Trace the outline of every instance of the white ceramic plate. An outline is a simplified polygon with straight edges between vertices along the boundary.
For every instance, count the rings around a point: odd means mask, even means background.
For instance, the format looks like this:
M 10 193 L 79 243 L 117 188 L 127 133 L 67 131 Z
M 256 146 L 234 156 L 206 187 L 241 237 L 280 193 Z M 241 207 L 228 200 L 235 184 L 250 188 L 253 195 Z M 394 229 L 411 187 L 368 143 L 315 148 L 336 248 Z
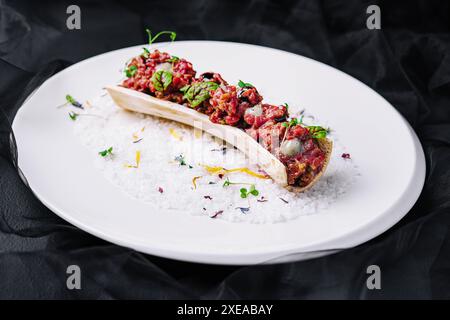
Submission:
M 307 107 L 309 111 L 332 126 L 359 166 L 361 175 L 352 187 L 326 211 L 283 223 L 263 224 L 234 223 L 201 217 L 195 217 L 179 212 L 151 212 L 145 203 L 133 199 L 105 179 L 100 171 L 94 167 L 92 159 L 73 133 L 71 121 L 67 121 L 67 112 L 58 112 L 56 108 L 68 92 L 82 101 L 91 97 L 107 84 L 116 84 L 121 77 L 119 71 L 127 60 L 141 52 L 141 46 L 114 51 L 85 60 L 62 71 L 45 82 L 23 105 L 17 114 L 13 124 L 18 146 L 19 164 L 36 196 L 51 210 L 77 227 L 106 240 L 150 254 L 187 261 L 221 264 L 252 264 L 306 259 L 358 245 L 380 234 L 392 226 L 404 216 L 417 200 L 424 183 L 425 165 L 423 151 L 415 134 L 398 112 L 378 94 L 357 80 L 333 68 L 304 57 L 270 48 L 234 43 L 202 41 L 163 43 L 156 46 L 191 61 L 198 71 L 216 70 L 231 82 L 243 79 L 250 81 L 262 92 L 266 100 L 275 102 L 294 101 Z

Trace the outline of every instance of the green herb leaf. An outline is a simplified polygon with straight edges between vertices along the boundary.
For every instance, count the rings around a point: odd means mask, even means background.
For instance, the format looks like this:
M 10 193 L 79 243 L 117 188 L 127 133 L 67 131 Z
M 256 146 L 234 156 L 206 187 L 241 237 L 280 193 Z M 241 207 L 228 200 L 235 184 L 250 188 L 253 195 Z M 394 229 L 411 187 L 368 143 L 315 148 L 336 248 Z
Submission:
M 299 124 L 299 122 L 297 118 L 293 118 L 292 120 L 291 118 L 290 125 L 290 126 L 294 126 L 298 124 Z
M 307 128 L 312 137 L 316 139 L 321 139 L 326 137 L 329 132 L 329 129 L 326 129 L 320 126 L 308 126 Z
M 131 78 L 129 77 L 133 77 L 136 73 L 138 69 L 136 65 L 132 65 L 130 66 L 125 69 L 125 73 L 126 77 Z
M 250 194 L 254 196 L 258 196 L 259 195 L 259 191 L 256 189 L 254 184 L 238 182 L 232 182 L 227 178 L 225 182 L 224 180 L 223 187 L 227 187 L 231 185 L 240 185 L 238 184 L 250 185 L 249 190 L 246 190 L 248 189 L 244 187 L 240 189 L 240 194 L 241 198 L 247 198 Z
M 113 155 L 112 154 L 113 147 L 111 147 L 109 148 L 99 152 L 99 155 L 103 157 L 105 157 L 109 155 Z
M 287 128 L 288 127 L 290 127 L 295 126 L 299 124 L 302 124 L 302 117 L 300 120 L 296 118 L 292 118 L 289 122 L 283 122 L 282 125 Z
M 150 52 L 147 48 L 143 47 L 144 53 L 143 51 L 142 55 L 144 58 L 148 58 L 150 54 Z
M 181 59 L 176 56 L 172 56 L 172 57 L 166 60 L 166 62 L 174 63 L 180 60 Z
M 287 107 L 285 108 L 288 109 L 289 109 L 289 107 L 288 103 L 284 103 L 283 106 Z
M 259 191 L 255 189 L 255 185 L 253 184 L 252 184 L 249 189 L 249 193 L 255 196 L 258 196 L 259 195 Z
M 244 88 L 248 88 L 255 87 L 252 84 L 244 82 L 241 80 L 239 80 L 238 85 L 239 87 Z
M 201 103 L 210 98 L 210 91 L 216 90 L 220 86 L 216 83 L 211 81 L 206 81 L 204 82 L 200 82 L 194 83 L 187 88 L 184 87 L 179 90 L 183 90 L 184 94 L 183 98 L 187 100 L 190 104 L 190 106 L 194 108 L 200 105 Z
M 184 93 L 190 88 L 190 85 L 186 85 L 184 86 L 178 90 L 181 92 Z
M 172 77 L 173 79 L 172 73 L 169 72 L 164 70 L 159 70 L 152 75 L 151 80 L 155 89 L 159 91 L 164 91 L 172 82 Z
M 69 116 L 72 121 L 75 121 L 77 118 L 79 114 L 78 114 L 74 112 L 69 112 Z
M 77 101 L 70 95 L 68 94 L 67 93 L 66 98 L 67 102 L 71 104 Z

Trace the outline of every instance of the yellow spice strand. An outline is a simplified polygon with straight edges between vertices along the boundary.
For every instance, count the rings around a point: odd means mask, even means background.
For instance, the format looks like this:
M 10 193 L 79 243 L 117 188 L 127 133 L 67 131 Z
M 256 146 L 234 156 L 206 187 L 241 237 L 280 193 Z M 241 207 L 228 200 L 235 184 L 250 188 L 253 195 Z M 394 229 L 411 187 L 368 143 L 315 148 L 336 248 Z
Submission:
M 138 150 L 137 150 L 135 155 L 135 159 L 136 163 L 135 165 L 130 165 L 128 164 L 124 165 L 128 168 L 139 168 L 141 157 L 141 152 Z
M 202 165 L 208 173 L 215 175 L 235 172 L 239 172 L 248 174 L 248 175 L 262 179 L 268 179 L 267 175 L 259 174 L 245 167 L 239 168 L 230 169 L 226 169 L 222 167 L 217 166 L 213 167 L 205 165 Z
M 192 182 L 195 190 L 197 188 L 196 181 L 197 180 L 203 177 L 201 176 L 195 176 L 192 180 Z
M 202 131 L 198 129 L 194 129 L 194 135 L 196 139 L 198 139 L 202 137 Z
M 175 129 L 171 128 L 170 127 L 169 132 L 175 139 L 176 139 L 181 141 L 182 139 L 182 138 Z
M 138 149 L 136 152 L 136 168 L 138 168 L 140 164 L 141 157 L 141 153 Z

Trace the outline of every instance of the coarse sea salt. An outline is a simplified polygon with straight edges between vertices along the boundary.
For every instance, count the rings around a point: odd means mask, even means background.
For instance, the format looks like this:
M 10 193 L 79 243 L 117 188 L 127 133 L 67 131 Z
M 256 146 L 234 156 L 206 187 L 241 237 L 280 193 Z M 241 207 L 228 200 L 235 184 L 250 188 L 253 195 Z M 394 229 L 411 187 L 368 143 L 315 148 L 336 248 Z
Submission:
M 153 208 L 164 214 L 164 210 L 173 210 L 183 214 L 188 214 L 226 220 L 234 222 L 267 223 L 283 222 L 300 216 L 324 212 L 346 192 L 359 174 L 354 161 L 340 157 L 345 152 L 335 133 L 330 136 L 334 143 L 332 155 L 327 170 L 320 180 L 310 189 L 300 194 L 294 194 L 277 185 L 270 179 L 262 179 L 238 172 L 226 174 L 222 179 L 218 176 L 209 174 L 203 166 L 220 166 L 228 169 L 246 167 L 257 173 L 259 168 L 249 165 L 243 153 L 206 134 L 202 134 L 191 128 L 172 121 L 126 111 L 115 105 L 109 95 L 100 94 L 90 100 L 85 109 L 74 123 L 74 132 L 92 154 L 96 166 L 103 171 L 105 177 L 135 199 L 146 202 Z M 248 189 L 250 184 L 254 184 L 259 192 L 258 196 L 249 195 L 246 199 L 240 198 L 240 189 L 244 187 Z M 113 146 L 112 156 L 100 157 L 98 152 Z M 248 184 L 223 186 L 226 177 L 232 182 L 243 182 Z M 136 152 L 140 153 L 140 161 L 137 167 Z M 193 177 L 201 177 L 196 179 L 194 188 Z

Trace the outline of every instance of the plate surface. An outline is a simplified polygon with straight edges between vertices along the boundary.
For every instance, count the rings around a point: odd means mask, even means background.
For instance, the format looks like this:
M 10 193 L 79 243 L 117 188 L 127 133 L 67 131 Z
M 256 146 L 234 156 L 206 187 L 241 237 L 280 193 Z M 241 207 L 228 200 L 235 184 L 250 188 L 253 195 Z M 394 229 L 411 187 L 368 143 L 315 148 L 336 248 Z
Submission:
M 216 70 L 232 83 L 240 79 L 252 82 L 264 96 L 266 102 L 295 102 L 307 107 L 308 111 L 332 126 L 357 163 L 361 174 L 345 195 L 323 212 L 283 223 L 263 224 L 233 223 L 175 212 L 152 212 L 146 203 L 134 200 L 117 187 L 108 182 L 94 165 L 91 157 L 72 132 L 72 122 L 67 121 L 67 112 L 61 112 L 56 109 L 68 92 L 82 101 L 91 97 L 107 84 L 116 84 L 121 78 L 119 71 L 128 59 L 140 53 L 142 45 L 102 54 L 76 64 L 51 77 L 26 101 L 18 112 L 13 124 L 18 148 L 19 164 L 34 193 L 48 208 L 72 224 L 103 239 L 150 254 L 187 261 L 221 264 L 251 264 L 308 259 L 358 245 L 384 232 L 404 216 L 416 201 L 422 189 L 425 176 L 425 162 L 422 148 L 414 132 L 396 110 L 378 94 L 357 80 L 335 69 L 307 58 L 279 50 L 245 44 L 205 41 L 180 41 L 172 44 L 162 43 L 154 46 L 190 60 L 199 71 Z

